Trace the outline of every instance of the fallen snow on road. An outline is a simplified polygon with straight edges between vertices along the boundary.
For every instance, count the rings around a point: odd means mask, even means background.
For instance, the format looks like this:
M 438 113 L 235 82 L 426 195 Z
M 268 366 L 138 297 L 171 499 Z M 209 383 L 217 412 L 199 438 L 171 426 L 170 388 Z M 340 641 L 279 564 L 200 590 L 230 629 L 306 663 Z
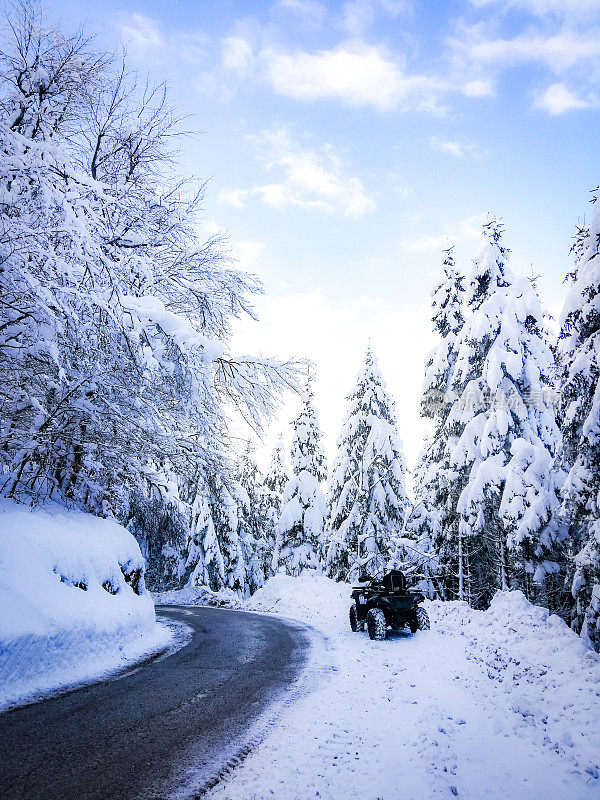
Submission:
M 153 602 L 144 585 L 143 574 L 144 561 L 135 538 L 118 523 L 52 504 L 40 511 L 6 500 L 0 506 L 0 710 L 40 697 L 53 691 L 105 676 L 171 644 L 174 638 L 171 629 L 156 622 Z
M 278 575 L 244 604 L 246 608 L 291 617 L 316 627 L 329 638 L 320 685 L 285 712 L 280 724 L 231 776 L 208 793 L 211 800 L 302 800 L 306 798 L 374 800 L 423 800 L 456 797 L 477 800 L 582 800 L 600 797 L 600 661 L 561 620 L 528 603 L 520 592 L 499 594 L 487 612 L 475 612 L 462 603 L 427 603 L 433 630 L 414 634 L 392 634 L 383 642 L 370 642 L 366 633 L 351 633 L 348 623 L 349 587 L 306 572 L 299 579 Z

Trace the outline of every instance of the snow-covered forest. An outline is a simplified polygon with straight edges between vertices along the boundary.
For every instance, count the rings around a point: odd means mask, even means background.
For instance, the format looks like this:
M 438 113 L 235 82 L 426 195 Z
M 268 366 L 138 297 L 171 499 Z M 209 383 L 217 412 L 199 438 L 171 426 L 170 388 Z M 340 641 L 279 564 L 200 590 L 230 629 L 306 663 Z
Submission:
M 265 290 L 257 278 L 236 268 L 222 236 L 202 237 L 204 185 L 184 175 L 177 148 L 186 128 L 163 85 L 153 85 L 130 67 L 127 56 L 103 53 L 84 34 L 70 35 L 45 23 L 34 3 L 17 6 L 0 51 L 0 494 L 30 506 L 52 501 L 121 522 L 136 538 L 146 561 L 146 584 L 155 591 L 195 586 L 249 597 L 278 571 L 295 576 L 308 569 L 345 582 L 396 565 L 411 574 L 432 600 L 466 600 L 475 610 L 488 608 L 497 590 L 520 589 L 530 601 L 558 615 L 600 651 L 600 193 L 593 193 L 591 223 L 577 228 L 571 259 L 564 258 L 569 291 L 555 332 L 534 278 L 517 275 L 510 268 L 510 233 L 491 215 L 483 227 L 483 246 L 470 263 L 455 263 L 452 247 L 440 256 L 441 272 L 431 292 L 431 320 L 438 343 L 425 362 L 420 412 L 430 430 L 417 464 L 406 465 L 400 434 L 402 427 L 370 343 L 354 355 L 359 369 L 332 458 L 325 458 L 310 365 L 300 352 L 296 361 L 239 355 L 230 348 L 233 321 L 253 313 L 253 296 Z M 298 393 L 299 412 L 262 474 L 255 453 L 265 424 L 272 422 L 284 392 Z M 244 424 L 247 442 L 234 434 Z

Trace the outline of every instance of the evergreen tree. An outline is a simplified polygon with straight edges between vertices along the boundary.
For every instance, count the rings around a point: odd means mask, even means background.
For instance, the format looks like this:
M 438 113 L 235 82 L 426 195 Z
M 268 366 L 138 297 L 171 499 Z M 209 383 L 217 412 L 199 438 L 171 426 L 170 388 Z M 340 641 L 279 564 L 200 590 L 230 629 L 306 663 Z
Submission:
M 206 586 L 215 591 L 223 588 L 226 584 L 225 566 L 215 528 L 213 517 L 210 486 L 202 480 L 197 489 L 191 509 L 191 522 L 184 551 L 185 555 L 185 565 L 182 583 L 193 586 Z
M 313 406 L 313 396 L 309 385 L 303 396 L 300 414 L 293 422 L 294 431 L 291 448 L 291 460 L 293 475 L 286 485 L 282 501 L 281 514 L 276 527 L 276 542 L 273 557 L 273 571 L 283 570 L 290 575 L 298 575 L 306 568 L 320 570 L 322 566 L 323 532 L 326 503 L 321 486 L 326 477 L 326 462 L 321 447 L 321 435 L 316 411 Z
M 421 415 L 433 421 L 432 439 L 422 451 L 415 475 L 416 512 L 419 516 L 418 527 L 424 536 L 425 529 L 439 558 L 430 562 L 429 570 L 437 569 L 437 590 L 443 598 L 450 597 L 466 598 L 464 581 L 465 557 L 463 542 L 459 532 L 459 517 L 456 512 L 456 501 L 460 492 L 457 473 L 450 459 L 457 432 L 455 423 L 448 423 L 453 400 L 451 378 L 456 358 L 456 342 L 464 324 L 464 277 L 455 265 L 452 247 L 445 252 L 442 277 L 432 291 L 432 328 L 441 340 L 426 360 L 421 402 Z
M 414 503 L 408 507 L 404 527 L 399 536 L 392 539 L 392 558 L 389 564 L 390 568 L 400 569 L 410 575 L 415 585 L 429 597 L 444 597 L 444 592 L 440 577 L 440 561 L 435 541 L 435 524 L 438 517 L 434 503 L 435 487 L 433 463 L 431 457 L 432 450 L 430 440 L 425 436 L 424 447 L 419 455 L 414 474 Z
M 450 382 L 457 398 L 448 417 L 448 426 L 459 434 L 449 455 L 457 473 L 456 486 L 461 490 L 455 506 L 460 515 L 458 539 L 468 545 L 468 590 L 471 601 L 477 606 L 486 606 L 497 588 L 506 589 L 511 585 L 522 588 L 532 600 L 549 589 L 545 577 L 558 571 L 560 564 L 560 532 L 554 521 L 558 488 L 555 473 L 550 468 L 559 437 L 554 412 L 546 396 L 552 364 L 552 355 L 544 328 L 544 318 L 534 284 L 526 279 L 514 279 L 507 266 L 508 252 L 502 244 L 502 226 L 494 220 L 484 226 L 485 245 L 473 264 L 466 296 L 469 314 L 456 343 L 456 360 Z
M 222 584 L 219 576 L 217 588 L 229 588 L 245 598 L 249 593 L 247 575 L 247 567 L 243 544 L 240 534 L 240 509 L 236 483 L 229 475 L 226 479 L 220 474 L 211 479 L 211 513 L 217 541 L 223 560 L 224 567 L 223 571 L 224 577 Z
M 389 395 L 373 354 L 369 345 L 355 388 L 349 397 L 347 414 L 337 444 L 337 456 L 331 473 L 328 504 L 329 510 L 327 568 L 328 574 L 339 580 L 351 580 L 364 571 L 374 575 L 384 569 L 392 554 L 392 539 L 402 530 L 407 504 L 407 498 L 404 481 L 405 465 L 401 441 L 398 434 L 393 401 Z
M 561 317 L 561 328 L 558 346 L 558 354 L 561 371 L 561 415 L 563 438 L 561 462 L 568 471 L 562 494 L 562 513 L 569 525 L 573 548 L 572 591 L 575 603 L 572 625 L 600 651 L 600 332 L 600 188 L 593 196 L 594 212 L 591 226 L 579 228 L 574 247 L 576 261 L 574 271 L 570 274 L 571 286 Z
M 266 545 L 264 570 L 266 579 L 272 575 L 272 564 L 276 539 L 276 527 L 281 514 L 282 499 L 289 477 L 285 462 L 285 444 L 281 436 L 275 446 L 268 469 L 263 482 L 260 493 L 261 516 L 264 521 L 264 532 Z
M 240 527 L 239 533 L 247 569 L 248 590 L 252 594 L 263 585 L 268 575 L 267 561 L 272 557 L 272 550 L 269 554 L 268 530 L 263 500 L 262 477 L 256 463 L 253 445 L 249 442 L 238 460 L 236 472 L 236 494 L 238 499 Z

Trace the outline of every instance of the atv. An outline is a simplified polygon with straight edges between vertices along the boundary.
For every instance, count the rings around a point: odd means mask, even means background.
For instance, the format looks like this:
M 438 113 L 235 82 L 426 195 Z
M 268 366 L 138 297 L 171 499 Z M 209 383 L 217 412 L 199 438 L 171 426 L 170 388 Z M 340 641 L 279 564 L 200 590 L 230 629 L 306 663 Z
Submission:
M 397 630 L 408 626 L 412 634 L 419 630 L 429 630 L 430 624 L 427 612 L 419 605 L 425 600 L 424 595 L 417 590 L 408 588 L 405 576 L 401 571 L 392 570 L 379 579 L 375 579 L 362 575 L 358 580 L 361 585 L 353 588 L 352 597 L 354 601 L 349 612 L 351 631 L 363 631 L 366 625 L 370 640 L 382 640 L 386 638 L 388 628 Z

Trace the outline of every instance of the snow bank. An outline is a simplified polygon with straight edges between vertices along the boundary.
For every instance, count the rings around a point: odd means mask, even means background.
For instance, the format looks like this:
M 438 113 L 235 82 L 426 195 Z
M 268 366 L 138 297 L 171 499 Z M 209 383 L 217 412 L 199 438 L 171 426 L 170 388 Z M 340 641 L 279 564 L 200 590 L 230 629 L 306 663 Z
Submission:
M 135 538 L 119 524 L 53 504 L 35 511 L 14 502 L 4 500 L 0 505 L 0 709 L 32 699 L 56 689 L 99 677 L 168 645 L 172 639 L 171 630 L 156 623 L 153 602 L 144 585 L 144 561 Z
M 432 630 L 414 634 L 392 632 L 386 641 L 370 642 L 366 633 L 351 633 L 349 626 L 350 587 L 307 571 L 298 578 L 277 575 L 243 605 L 247 610 L 273 613 L 314 626 L 326 635 L 326 649 L 319 648 L 314 689 L 286 711 L 273 731 L 228 779 L 209 791 L 209 800 L 261 800 L 272 797 L 284 800 L 351 797 L 360 800 L 380 798 L 494 800 L 591 800 L 598 797 L 600 753 L 600 661 L 563 622 L 531 604 L 518 592 L 499 594 L 487 612 L 475 612 L 462 603 L 425 603 L 432 620 Z
M 298 577 L 278 574 L 268 580 L 266 584 L 244 603 L 244 609 L 255 611 L 270 612 L 306 623 L 326 633 L 332 629 L 337 630 L 341 622 L 346 620 L 350 601 L 349 597 L 351 589 L 348 584 L 336 582 L 312 571 L 305 571 Z
M 466 603 L 434 601 L 428 605 L 433 624 L 443 635 L 463 637 L 467 658 L 478 666 L 489 691 L 505 702 L 512 711 L 543 732 L 543 744 L 572 756 L 579 767 L 595 778 L 600 778 L 600 657 L 556 615 L 551 615 L 547 609 L 531 604 L 520 591 L 498 592 L 486 612 L 474 611 Z
M 225 588 L 217 592 L 213 591 L 206 587 L 200 586 L 187 586 L 178 590 L 170 590 L 152 593 L 153 600 L 158 605 L 178 605 L 224 607 L 228 608 L 237 609 L 242 608 L 242 602 L 239 597 L 233 590 Z

